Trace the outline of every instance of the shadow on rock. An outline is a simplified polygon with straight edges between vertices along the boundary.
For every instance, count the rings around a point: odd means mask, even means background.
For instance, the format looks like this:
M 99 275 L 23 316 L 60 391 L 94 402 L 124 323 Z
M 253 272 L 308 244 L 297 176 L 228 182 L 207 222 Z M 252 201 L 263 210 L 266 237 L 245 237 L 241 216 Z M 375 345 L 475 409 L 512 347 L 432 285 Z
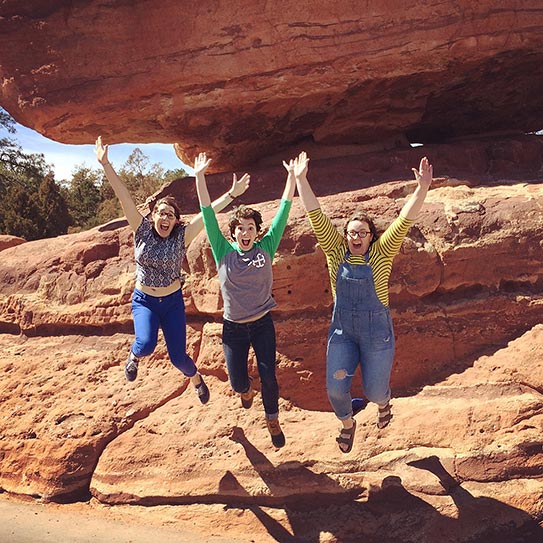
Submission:
M 246 491 L 231 472 L 227 472 L 221 481 L 221 490 L 226 493 L 234 491 L 241 498 L 236 506 L 250 510 L 274 540 L 280 543 L 361 543 L 436 543 L 538 543 L 543 540 L 543 530 L 528 513 L 492 498 L 472 496 L 446 471 L 437 457 L 433 457 L 408 463 L 413 467 L 427 470 L 437 476 L 447 495 L 442 497 L 444 509 L 455 505 L 458 514 L 453 517 L 443 514 L 431 504 L 408 491 L 403 485 L 400 477 L 390 476 L 384 478 L 380 487 L 372 487 L 368 494 L 362 486 L 351 490 L 343 487 L 336 481 L 324 474 L 315 473 L 299 462 L 289 462 L 276 466 L 248 440 L 242 429 L 235 427 L 230 439 L 242 445 L 247 457 L 270 491 L 270 499 L 255 505 L 257 498 Z M 283 510 L 289 522 L 274 518 L 273 511 L 265 512 L 266 507 Z M 292 493 L 285 494 L 285 485 L 304 490 L 293 499 Z
M 493 498 L 483 496 L 475 497 L 467 490 L 446 470 L 437 456 L 430 457 L 407 463 L 413 467 L 426 470 L 434 474 L 438 479 L 440 484 L 453 501 L 458 513 L 457 518 L 443 517 L 438 524 L 442 533 L 449 534 L 448 538 L 439 537 L 441 541 L 461 542 L 502 543 L 535 543 L 543 541 L 543 529 L 532 516 L 525 511 L 506 504 Z

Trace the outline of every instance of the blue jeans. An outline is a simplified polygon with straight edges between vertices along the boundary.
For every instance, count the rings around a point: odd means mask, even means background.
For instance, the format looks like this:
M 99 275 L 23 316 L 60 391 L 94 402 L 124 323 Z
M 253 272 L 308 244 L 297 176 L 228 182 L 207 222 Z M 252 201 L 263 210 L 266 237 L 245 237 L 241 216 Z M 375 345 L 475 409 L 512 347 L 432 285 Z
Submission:
M 181 289 L 165 297 L 156 297 L 146 294 L 135 288 L 132 300 L 132 312 L 136 337 L 132 345 L 132 353 L 137 357 L 150 355 L 155 349 L 157 344 L 159 326 L 162 330 L 171 362 L 189 378 L 198 372 L 193 360 L 186 354 L 186 322 L 184 302 Z
M 382 406 L 387 404 L 391 397 L 390 378 L 395 349 L 395 339 L 389 309 L 380 302 L 375 291 L 371 267 L 367 265 L 352 265 L 345 261 L 339 266 L 336 287 L 336 297 L 333 315 L 328 335 L 327 354 L 327 391 L 329 400 L 337 417 L 342 421 L 352 416 L 351 390 L 352 378 L 358 365 L 360 364 L 365 395 L 368 400 Z
M 276 339 L 274 326 L 271 313 L 268 313 L 256 321 L 245 323 L 237 323 L 224 319 L 223 324 L 222 342 L 231 386 L 235 392 L 242 393 L 247 392 L 250 386 L 248 371 L 248 355 L 250 346 L 252 346 L 256 356 L 258 372 L 260 377 L 262 398 L 267 420 L 277 419 L 279 408 L 278 404 L 279 396 L 279 390 L 276 375 Z

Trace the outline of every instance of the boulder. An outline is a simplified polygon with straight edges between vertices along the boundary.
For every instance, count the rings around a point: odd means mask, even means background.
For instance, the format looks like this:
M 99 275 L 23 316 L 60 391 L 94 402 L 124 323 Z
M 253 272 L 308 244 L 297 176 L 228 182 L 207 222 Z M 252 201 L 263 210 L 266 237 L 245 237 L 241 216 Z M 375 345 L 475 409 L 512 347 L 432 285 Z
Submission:
M 7 235 L 0 235 L 0 251 L 26 242 L 26 240 L 22 238 L 17 236 Z
M 342 156 L 354 152 L 388 149 L 413 143 L 432 143 L 481 134 L 522 134 L 539 130 L 543 127 L 543 17 L 538 0 L 526 0 L 498 8 L 492 0 L 407 5 L 403 0 L 335 3 L 311 0 L 265 3 L 248 0 L 202 2 L 196 10 L 174 0 L 161 1 L 160 9 L 146 1 L 110 3 L 30 0 L 26 2 L 5 1 L 0 8 L 0 103 L 18 122 L 62 143 L 92 143 L 100 133 L 107 142 L 180 142 L 187 164 L 204 148 L 215 159 L 212 166 L 217 172 L 244 167 L 304 142 L 313 156 Z

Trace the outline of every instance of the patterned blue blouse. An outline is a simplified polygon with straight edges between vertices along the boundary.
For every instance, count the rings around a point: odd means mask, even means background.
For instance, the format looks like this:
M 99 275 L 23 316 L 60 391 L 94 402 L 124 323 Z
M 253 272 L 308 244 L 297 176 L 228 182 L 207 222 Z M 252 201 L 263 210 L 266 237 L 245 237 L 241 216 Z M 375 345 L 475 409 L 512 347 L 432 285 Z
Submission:
M 155 232 L 152 222 L 148 218 L 144 218 L 134 235 L 134 246 L 136 265 L 136 280 L 143 285 L 151 287 L 165 287 L 171 284 L 178 278 L 183 285 L 182 265 L 185 255 L 185 225 L 176 225 L 167 238 L 163 238 Z

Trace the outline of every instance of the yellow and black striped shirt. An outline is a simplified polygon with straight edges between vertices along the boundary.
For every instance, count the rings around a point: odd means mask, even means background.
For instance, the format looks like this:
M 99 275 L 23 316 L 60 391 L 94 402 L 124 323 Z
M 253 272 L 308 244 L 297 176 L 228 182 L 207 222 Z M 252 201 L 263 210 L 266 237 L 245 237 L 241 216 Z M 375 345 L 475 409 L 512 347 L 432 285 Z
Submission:
M 369 264 L 371 265 L 376 293 L 382 304 L 389 307 L 388 283 L 394 257 L 399 251 L 402 243 L 409 229 L 414 222 L 399 215 L 396 219 L 377 240 L 369 248 Z M 333 296 L 335 297 L 337 273 L 340 265 L 343 260 L 348 249 L 347 242 L 320 208 L 308 212 L 308 218 L 317 238 L 319 244 L 326 256 Z M 351 255 L 346 259 L 351 265 L 366 265 L 364 255 Z

